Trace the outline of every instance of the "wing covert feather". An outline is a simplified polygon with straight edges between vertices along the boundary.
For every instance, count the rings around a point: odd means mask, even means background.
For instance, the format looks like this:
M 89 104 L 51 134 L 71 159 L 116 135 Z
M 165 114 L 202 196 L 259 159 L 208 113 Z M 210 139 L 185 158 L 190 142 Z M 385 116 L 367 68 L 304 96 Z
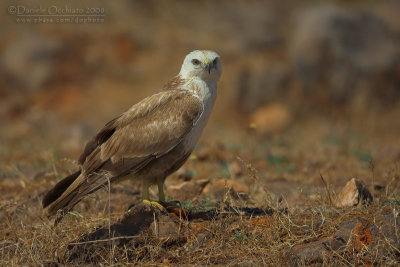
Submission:
M 135 105 L 129 110 L 117 118 L 107 124 L 96 136 L 91 142 L 93 142 L 90 153 L 84 156 L 85 160 L 81 163 L 84 170 L 90 172 L 95 170 L 96 166 L 100 166 L 109 159 L 113 162 L 117 162 L 122 159 L 127 158 L 145 158 L 151 156 L 160 157 L 172 149 L 181 142 L 184 137 L 190 132 L 200 117 L 203 111 L 203 105 L 199 98 L 186 91 L 180 90 L 170 90 L 158 93 L 143 100 Z

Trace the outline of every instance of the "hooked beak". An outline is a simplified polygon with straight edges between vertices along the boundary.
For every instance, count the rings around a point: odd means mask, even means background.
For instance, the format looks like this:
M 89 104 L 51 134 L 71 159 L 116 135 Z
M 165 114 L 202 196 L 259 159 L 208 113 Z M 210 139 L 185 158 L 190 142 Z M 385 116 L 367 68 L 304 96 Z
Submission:
M 208 59 L 207 58 L 204 62 L 205 66 L 205 70 L 208 71 L 209 75 L 211 71 L 211 69 L 215 67 L 213 63 L 213 62 Z

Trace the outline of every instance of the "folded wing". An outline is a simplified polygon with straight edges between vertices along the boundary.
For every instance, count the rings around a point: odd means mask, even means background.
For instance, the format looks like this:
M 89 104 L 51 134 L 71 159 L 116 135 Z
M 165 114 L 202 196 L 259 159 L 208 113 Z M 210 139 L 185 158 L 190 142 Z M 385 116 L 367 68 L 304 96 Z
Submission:
M 129 110 L 107 124 L 86 147 L 80 159 L 84 173 L 90 173 L 109 160 L 115 163 L 125 158 L 145 158 L 153 156 L 158 157 L 163 155 L 168 152 L 181 142 L 183 138 L 187 135 L 196 124 L 203 111 L 203 105 L 201 101 L 190 93 L 182 90 L 172 90 L 159 93 L 147 98 L 135 105 Z M 92 143 L 96 144 L 95 148 Z
M 69 210 L 86 195 L 95 191 L 111 179 L 122 176 L 130 172 L 134 172 L 139 170 L 149 163 L 152 159 L 163 156 L 179 144 L 184 138 L 195 126 L 203 111 L 203 105 L 199 98 L 184 90 L 167 90 L 151 96 L 143 100 L 121 115 L 105 125 L 93 139 L 89 141 L 79 159 L 81 166 L 81 174 L 71 183 L 66 183 L 69 187 L 60 189 L 56 192 L 49 191 L 54 195 L 50 196 L 46 195 L 45 199 L 54 199 L 56 195 L 58 197 L 51 203 L 42 202 L 44 207 L 48 206 L 47 213 L 51 214 L 60 209 Z

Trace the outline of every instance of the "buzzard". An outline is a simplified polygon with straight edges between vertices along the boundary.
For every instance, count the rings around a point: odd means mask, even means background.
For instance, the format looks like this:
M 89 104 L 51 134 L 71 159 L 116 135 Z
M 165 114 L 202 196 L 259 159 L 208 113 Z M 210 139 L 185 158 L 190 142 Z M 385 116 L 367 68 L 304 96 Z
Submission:
M 166 178 L 182 166 L 192 152 L 209 118 L 217 93 L 217 83 L 222 71 L 219 55 L 215 52 L 195 50 L 188 54 L 185 58 L 179 74 L 165 84 L 161 91 L 147 98 L 132 106 L 129 110 L 107 123 L 86 145 L 82 154 L 79 158 L 79 170 L 58 182 L 45 196 L 42 202 L 45 214 L 50 215 L 58 213 L 61 217 L 73 208 L 83 197 L 94 192 L 109 182 L 114 182 L 124 179 L 141 179 L 143 184 L 142 200 L 149 200 L 149 185 L 158 184 L 159 201 L 165 201 L 163 186 Z

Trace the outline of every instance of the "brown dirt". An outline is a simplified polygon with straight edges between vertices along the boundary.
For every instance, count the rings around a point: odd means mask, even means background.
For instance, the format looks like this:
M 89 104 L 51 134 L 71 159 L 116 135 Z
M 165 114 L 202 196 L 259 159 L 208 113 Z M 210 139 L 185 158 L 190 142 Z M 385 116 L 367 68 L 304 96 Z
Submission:
M 218 90 L 218 98 L 210 120 L 193 155 L 177 173 L 168 178 L 167 183 L 178 188 L 183 183 L 203 184 L 198 181 L 209 181 L 207 187 L 227 178 L 247 188 L 240 193 L 227 186 L 215 194 L 193 187 L 196 194 L 188 194 L 182 204 L 186 209 L 209 208 L 228 201 L 233 207 L 270 208 L 280 212 L 258 217 L 230 215 L 209 221 L 191 221 L 179 216 L 173 218 L 187 231 L 183 241 L 178 238 L 160 238 L 149 233 L 141 233 L 140 242 L 129 242 L 124 247 L 108 246 L 97 252 L 95 265 L 265 265 L 280 266 L 288 263 L 288 251 L 297 245 L 312 246 L 335 234 L 342 223 L 353 218 L 363 218 L 371 224 L 400 209 L 400 105 L 374 99 L 357 98 L 349 103 L 335 103 L 311 94 L 302 95 L 297 80 L 287 81 L 288 91 L 282 91 L 271 103 L 283 110 L 285 121 L 274 122 L 275 114 L 263 114 L 277 110 L 263 109 L 259 116 L 268 116 L 275 125 L 272 130 L 265 124 L 259 132 L 250 115 L 241 111 L 237 92 L 240 77 L 244 69 L 256 72 L 270 66 L 271 61 L 290 67 L 288 51 L 282 50 L 289 44 L 279 40 L 273 45 L 258 46 L 247 42 L 242 32 L 231 32 L 230 24 L 222 24 L 210 33 L 216 23 L 209 1 L 205 8 L 189 1 L 180 10 L 168 5 L 139 4 L 110 6 L 103 3 L 108 9 L 107 22 L 102 25 L 18 25 L 7 16 L 1 16 L 0 21 L 5 25 L 0 42 L 0 52 L 18 40 L 20 31 L 40 33 L 60 41 L 65 45 L 60 55 L 52 57 L 56 66 L 50 79 L 38 89 L 14 88 L 0 71 L 0 265 L 8 266 L 65 264 L 70 265 L 85 265 L 85 261 L 67 262 L 68 245 L 98 227 L 110 225 L 123 215 L 131 204 L 140 201 L 141 186 L 139 181 L 125 181 L 88 196 L 55 228 L 52 221 L 42 216 L 41 198 L 54 184 L 77 168 L 76 161 L 86 141 L 104 124 L 146 96 L 155 92 L 170 78 L 178 72 L 182 59 L 188 51 L 199 48 L 212 48 L 220 52 L 224 68 Z M 353 241 L 355 250 L 329 254 L 318 264 L 349 265 L 395 265 L 399 260 L 399 248 L 393 245 L 397 232 L 390 232 L 391 239 L 381 233 L 371 240 L 369 230 L 360 227 Z M 335 207 L 333 201 L 347 181 L 354 177 L 362 180 L 373 194 L 374 199 L 371 204 L 344 208 Z M 295 8 L 283 4 L 277 6 L 279 23 Z M 202 12 L 192 18 L 184 15 L 188 7 L 200 8 Z M 278 27 L 274 23 L 272 28 L 290 35 L 289 25 Z M 156 187 L 149 192 L 156 199 Z M 174 191 L 175 198 L 179 200 L 179 192 Z

